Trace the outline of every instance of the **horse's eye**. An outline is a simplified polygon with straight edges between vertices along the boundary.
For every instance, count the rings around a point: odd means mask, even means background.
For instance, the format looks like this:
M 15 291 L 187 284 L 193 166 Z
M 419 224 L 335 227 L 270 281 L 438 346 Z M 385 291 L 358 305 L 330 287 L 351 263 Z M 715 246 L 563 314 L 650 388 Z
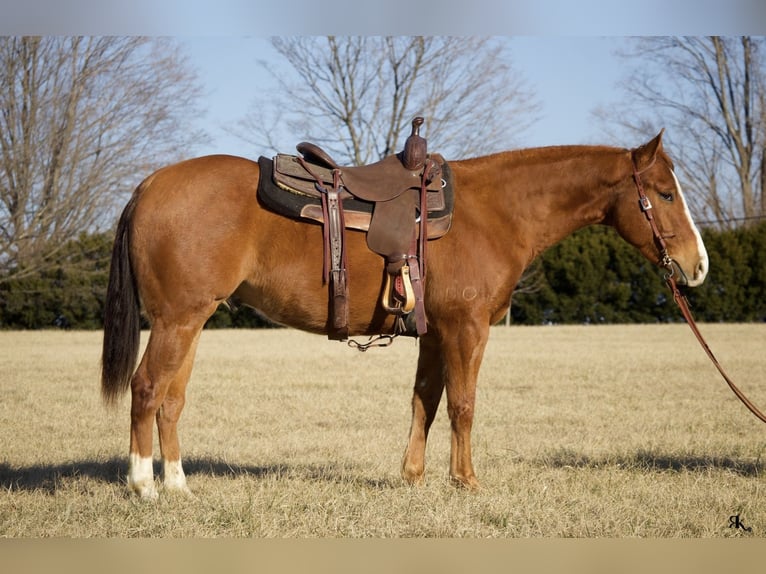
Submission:
M 658 192 L 658 194 L 662 200 L 669 202 L 671 202 L 674 200 L 674 196 L 672 192 Z

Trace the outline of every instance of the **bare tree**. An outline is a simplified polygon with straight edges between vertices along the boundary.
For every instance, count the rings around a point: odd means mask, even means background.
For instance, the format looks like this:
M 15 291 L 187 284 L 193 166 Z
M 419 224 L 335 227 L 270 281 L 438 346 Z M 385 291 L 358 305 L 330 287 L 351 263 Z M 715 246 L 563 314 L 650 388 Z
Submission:
M 115 206 L 123 202 L 126 194 L 149 170 L 184 153 L 184 148 L 202 136 L 189 129 L 185 121 L 194 117 L 194 106 L 201 89 L 170 41 L 115 37 L 95 38 L 71 37 L 4 37 L 0 39 L 0 282 L 30 274 L 52 265 L 64 244 L 84 232 L 112 225 Z
M 611 121 L 616 121 L 647 136 L 665 125 L 684 182 L 689 189 L 688 193 L 694 214 L 700 220 L 717 222 L 725 226 L 755 221 L 766 216 L 766 206 L 763 195 L 766 152 L 766 69 L 764 58 L 765 38 L 712 36 L 708 37 L 657 37 L 636 39 L 635 49 L 623 55 L 638 64 L 624 84 L 626 104 L 604 115 Z
M 450 157 L 482 154 L 510 147 L 516 134 L 525 129 L 534 121 L 537 105 L 520 76 L 514 73 L 503 43 L 487 38 L 419 37 L 300 37 L 296 38 L 273 38 L 272 45 L 290 65 L 289 69 L 265 65 L 277 81 L 280 89 L 257 99 L 252 111 L 234 133 L 260 147 L 277 151 L 283 145 L 292 145 L 300 139 L 309 138 L 325 146 L 338 160 L 356 164 L 369 163 L 396 151 L 408 133 L 409 122 L 417 114 L 426 118 L 423 134 L 429 139 L 429 148 Z

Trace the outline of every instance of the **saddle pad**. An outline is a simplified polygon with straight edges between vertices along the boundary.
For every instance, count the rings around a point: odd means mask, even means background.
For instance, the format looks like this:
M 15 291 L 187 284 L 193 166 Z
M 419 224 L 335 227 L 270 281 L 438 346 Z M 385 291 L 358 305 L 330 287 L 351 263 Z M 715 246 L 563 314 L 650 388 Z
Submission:
M 297 190 L 287 186 L 281 174 L 276 182 L 275 161 L 281 163 L 295 156 L 278 155 L 274 160 L 261 156 L 258 161 L 261 174 L 257 190 L 257 196 L 262 205 L 273 212 L 294 219 L 323 223 L 320 195 L 313 187 L 313 178 L 310 183 L 303 177 L 305 183 Z M 454 201 L 454 195 L 449 165 L 445 161 L 441 166 L 442 172 L 438 191 L 429 191 L 427 195 L 428 219 L 428 239 L 435 239 L 446 234 L 450 227 Z M 344 190 L 340 195 L 343 203 L 345 223 L 347 228 L 362 231 L 368 231 L 374 203 L 356 199 Z M 326 175 L 317 173 L 324 179 Z

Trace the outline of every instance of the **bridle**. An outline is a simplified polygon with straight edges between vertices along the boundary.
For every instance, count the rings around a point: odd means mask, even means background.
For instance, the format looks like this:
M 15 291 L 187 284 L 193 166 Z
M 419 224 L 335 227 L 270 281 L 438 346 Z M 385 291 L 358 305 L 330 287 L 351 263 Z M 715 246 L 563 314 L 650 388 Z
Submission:
M 655 244 L 660 254 L 659 264 L 667 269 L 671 277 L 674 273 L 673 262 L 669 255 L 666 243 L 663 235 L 660 231 L 652 212 L 653 207 L 649 199 L 645 193 L 637 166 L 634 158 L 631 158 L 633 171 L 633 177 L 639 196 L 639 206 L 649 223 L 652 231 Z M 653 165 L 654 161 L 653 162 L 641 171 L 644 171 Z
M 665 268 L 668 272 L 664 278 L 673 295 L 673 299 L 681 311 L 684 318 L 708 356 L 733 392 L 739 399 L 759 420 L 766 423 L 766 417 L 742 392 L 728 376 L 712 352 L 699 330 L 689 308 L 687 299 L 681 292 L 675 280 L 675 267 L 681 267 L 675 265 L 668 252 L 667 245 L 654 217 L 652 211 L 653 207 L 649 199 L 645 194 L 638 169 L 634 158 L 632 157 L 633 178 L 639 195 L 639 206 L 648 221 L 653 233 L 654 241 L 660 255 L 659 265 Z M 653 164 L 651 164 L 642 171 L 644 171 Z

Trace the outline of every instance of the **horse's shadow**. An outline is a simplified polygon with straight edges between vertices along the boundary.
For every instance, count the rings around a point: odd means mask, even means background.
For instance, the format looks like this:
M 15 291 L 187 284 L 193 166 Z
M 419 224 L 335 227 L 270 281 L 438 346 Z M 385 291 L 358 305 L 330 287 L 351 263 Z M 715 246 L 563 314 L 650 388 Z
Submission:
M 766 466 L 763 461 L 741 458 L 698 455 L 670 455 L 654 452 L 642 451 L 629 455 L 607 455 L 600 457 L 593 457 L 569 450 L 563 450 L 522 461 L 544 468 L 628 468 L 650 473 L 668 471 L 702 473 L 711 470 L 725 470 L 744 477 L 757 477 L 763 474 Z M 363 475 L 363 470 L 349 463 L 303 464 L 290 464 L 284 463 L 260 465 L 236 464 L 208 457 L 185 459 L 184 468 L 187 476 L 199 475 L 228 478 L 248 476 L 255 479 L 278 478 L 325 482 L 352 483 L 375 489 L 393 489 L 403 486 L 402 481 L 391 477 L 371 478 Z M 103 461 L 82 460 L 55 464 L 37 464 L 26 466 L 14 467 L 7 463 L 0 463 L 0 488 L 8 492 L 19 491 L 39 491 L 54 495 L 66 482 L 83 477 L 107 484 L 122 484 L 126 482 L 127 461 L 120 456 Z M 159 475 L 161 469 L 159 461 L 155 461 L 154 467 L 155 475 Z
M 549 455 L 543 455 L 533 461 L 542 466 L 556 468 L 624 468 L 647 472 L 662 472 L 667 471 L 700 473 L 710 470 L 723 470 L 745 477 L 757 477 L 762 475 L 766 469 L 766 465 L 760 457 L 756 459 L 729 456 L 699 455 L 691 454 L 687 455 L 667 454 L 659 452 L 640 450 L 633 454 L 607 455 L 596 457 L 585 455 L 569 450 L 561 450 Z
M 382 489 L 397 487 L 397 481 L 389 478 L 371 478 L 362 476 L 360 469 L 345 463 L 309 464 L 277 464 L 257 465 L 235 464 L 212 458 L 202 457 L 185 459 L 183 464 L 186 477 L 197 475 L 217 477 L 237 477 L 248 476 L 255 479 L 276 478 L 294 478 L 312 481 L 347 483 L 355 483 L 372 488 Z M 0 488 L 6 491 L 39 491 L 54 495 L 66 482 L 79 478 L 86 478 L 108 484 L 126 484 L 127 460 L 121 457 L 114 457 L 104 461 L 81 460 L 56 464 L 35 464 L 27 466 L 15 467 L 5 463 L 0 463 Z M 159 477 L 161 470 L 160 461 L 154 460 L 154 475 Z

